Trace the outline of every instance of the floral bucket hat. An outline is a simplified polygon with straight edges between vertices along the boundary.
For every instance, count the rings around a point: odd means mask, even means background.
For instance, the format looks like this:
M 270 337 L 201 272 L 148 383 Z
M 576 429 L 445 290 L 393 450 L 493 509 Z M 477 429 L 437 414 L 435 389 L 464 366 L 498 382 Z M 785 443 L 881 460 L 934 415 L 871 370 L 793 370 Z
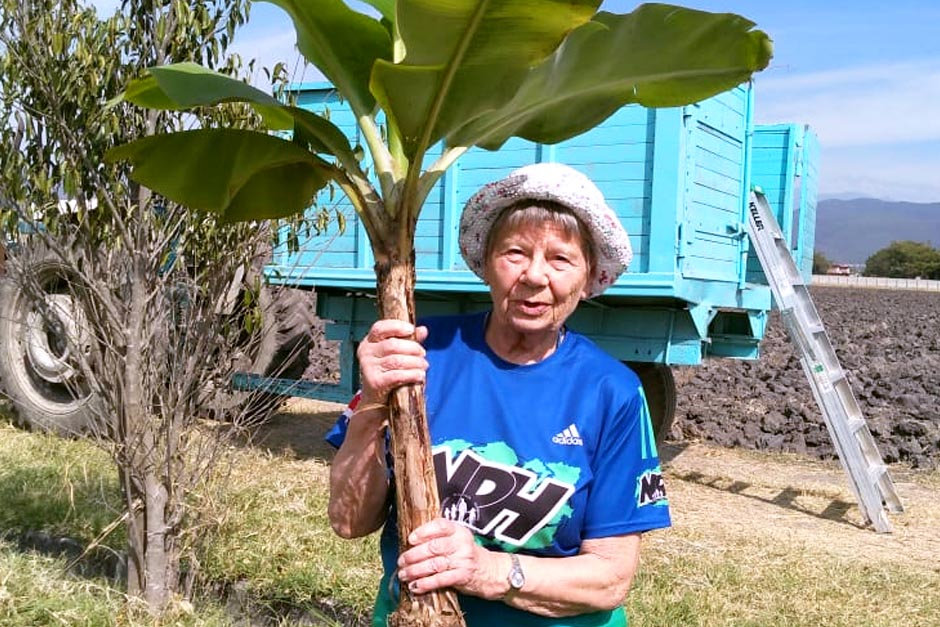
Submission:
M 567 207 L 583 222 L 591 236 L 597 256 L 594 276 L 588 287 L 589 298 L 599 295 L 612 285 L 629 264 L 632 254 L 628 234 L 596 185 L 581 172 L 560 163 L 538 163 L 517 169 L 503 179 L 485 185 L 468 200 L 461 217 L 459 241 L 461 254 L 471 270 L 482 279 L 484 274 L 485 250 L 488 233 L 502 210 L 524 199 L 551 201 Z

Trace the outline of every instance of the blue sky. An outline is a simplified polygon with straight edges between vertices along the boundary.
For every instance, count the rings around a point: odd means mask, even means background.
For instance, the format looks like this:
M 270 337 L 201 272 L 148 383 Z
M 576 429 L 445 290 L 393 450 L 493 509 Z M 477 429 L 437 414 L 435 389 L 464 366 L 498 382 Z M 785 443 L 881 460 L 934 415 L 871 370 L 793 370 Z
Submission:
M 774 39 L 775 53 L 769 68 L 756 76 L 755 116 L 758 123 L 796 122 L 809 124 L 819 136 L 822 147 L 820 193 L 825 196 L 864 196 L 919 202 L 940 202 L 940 3 L 935 0 L 852 0 L 688 0 L 677 4 L 711 11 L 732 12 L 747 16 Z M 286 14 L 270 3 L 255 2 L 249 24 L 236 35 L 235 48 L 247 58 L 253 57 L 267 67 L 282 59 L 295 69 L 295 80 L 314 80 L 320 76 L 313 67 L 303 68 L 294 45 L 294 31 Z M 631 10 L 638 3 L 621 0 L 605 0 L 603 8 L 617 13 Z M 91 0 L 103 11 L 112 10 L 115 0 Z

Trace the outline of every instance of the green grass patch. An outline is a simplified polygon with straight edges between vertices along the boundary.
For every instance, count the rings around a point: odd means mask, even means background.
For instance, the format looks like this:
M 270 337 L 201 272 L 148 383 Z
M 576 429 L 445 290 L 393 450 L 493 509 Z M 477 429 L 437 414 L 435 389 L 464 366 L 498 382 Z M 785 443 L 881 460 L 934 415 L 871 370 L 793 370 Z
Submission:
M 71 625 L 78 626 L 114 625 L 114 617 L 124 610 L 124 597 L 104 580 L 83 580 L 63 575 L 64 561 L 21 551 L 13 544 L 0 540 L 0 624 L 7 626 Z
M 378 539 L 376 535 L 353 541 L 343 540 L 333 533 L 327 517 L 328 487 L 328 467 L 321 461 L 293 461 L 248 450 L 236 452 L 231 474 L 225 479 L 226 488 L 213 508 L 215 520 L 208 532 L 201 561 L 204 575 L 212 582 L 240 583 L 256 599 L 310 609 L 326 606 L 339 606 L 359 615 L 370 611 L 381 572 L 378 556 Z
M 106 527 L 122 515 L 121 496 L 115 469 L 108 455 L 87 441 L 66 439 L 47 434 L 25 432 L 11 425 L 8 419 L 0 417 L 0 535 L 16 535 L 29 531 L 41 531 L 54 536 L 67 536 L 86 544 L 97 538 Z M 111 547 L 123 547 L 126 541 L 123 528 L 119 526 L 105 541 Z
M 233 624 L 219 605 L 209 602 L 200 604 L 198 611 L 186 603 L 176 604 L 162 620 L 155 621 L 147 616 L 143 608 L 127 602 L 126 596 L 106 579 L 76 577 L 65 573 L 65 560 L 21 550 L 10 542 L 0 540 L 0 625 L 7 627 L 109 627 L 144 626 L 161 627 L 227 627 Z

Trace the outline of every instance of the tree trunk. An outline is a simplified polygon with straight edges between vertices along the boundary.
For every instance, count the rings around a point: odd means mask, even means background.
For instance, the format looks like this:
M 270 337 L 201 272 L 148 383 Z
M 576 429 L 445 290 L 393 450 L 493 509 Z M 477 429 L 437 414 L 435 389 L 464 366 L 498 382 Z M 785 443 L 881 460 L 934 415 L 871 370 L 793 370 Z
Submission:
M 176 582 L 169 579 L 171 557 L 167 549 L 168 542 L 166 518 L 167 510 L 167 490 L 153 470 L 146 474 L 144 482 L 145 488 L 146 517 L 147 527 L 145 537 L 145 551 L 144 562 L 146 570 L 145 576 L 146 582 L 142 596 L 151 612 L 158 616 L 165 609 L 176 586 Z
M 138 501 L 138 490 L 135 489 L 133 479 L 127 465 L 118 465 L 122 478 L 122 485 L 126 509 L 128 513 L 127 532 L 127 580 L 126 585 L 128 597 L 141 597 L 146 583 L 145 578 L 144 556 L 145 552 L 145 534 L 146 524 L 142 502 Z
M 125 400 L 123 409 L 121 446 L 125 447 L 123 453 L 129 466 L 125 471 L 125 492 L 130 514 L 128 541 L 128 594 L 144 599 L 150 613 L 155 616 L 162 614 L 177 586 L 177 580 L 169 576 L 177 571 L 174 551 L 167 548 L 176 546 L 169 536 L 168 513 L 168 492 L 160 473 L 168 471 L 167 465 L 163 463 L 159 446 L 159 418 L 153 416 L 145 400 L 144 367 L 142 362 L 146 304 L 145 277 L 141 267 L 142 262 L 137 258 L 136 279 L 131 288 L 128 310 L 124 374 Z
M 139 281 L 135 281 L 131 289 L 131 297 L 126 311 L 127 325 L 122 344 L 125 350 L 123 385 L 125 389 L 125 401 L 117 417 L 118 437 L 115 445 L 122 448 L 118 453 L 124 463 L 118 464 L 122 474 L 125 502 L 128 509 L 128 572 L 127 591 L 129 596 L 143 598 L 147 584 L 146 550 L 147 546 L 147 502 L 144 485 L 140 482 L 141 468 L 145 466 L 149 455 L 146 449 L 152 449 L 152 440 L 144 444 L 142 430 L 146 430 L 142 387 L 139 343 L 143 326 L 144 308 L 142 289 Z
M 409 547 L 407 536 L 417 527 L 439 516 L 440 507 L 430 448 L 430 440 L 426 417 L 424 385 L 410 385 L 394 389 L 389 398 L 390 413 L 391 450 L 393 459 L 398 517 L 399 549 L 403 551 Z M 413 249 L 406 254 L 376 255 L 376 264 L 379 316 L 384 319 L 391 318 L 415 322 L 414 291 L 415 278 Z M 413 597 L 403 586 L 399 607 L 389 618 L 389 625 L 393 627 L 461 627 L 465 625 L 454 590 L 443 590 Z

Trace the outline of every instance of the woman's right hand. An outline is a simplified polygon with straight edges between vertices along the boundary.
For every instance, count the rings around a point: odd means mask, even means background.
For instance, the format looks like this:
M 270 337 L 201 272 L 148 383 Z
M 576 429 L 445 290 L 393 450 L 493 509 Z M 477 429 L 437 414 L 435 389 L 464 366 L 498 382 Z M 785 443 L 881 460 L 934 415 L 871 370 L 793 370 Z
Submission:
M 360 342 L 357 351 L 361 374 L 362 404 L 386 403 L 389 391 L 404 384 L 424 383 L 428 364 L 425 358 L 425 351 L 421 344 L 427 336 L 427 327 L 416 327 L 407 322 L 393 319 L 383 319 L 374 323 L 366 337 Z

